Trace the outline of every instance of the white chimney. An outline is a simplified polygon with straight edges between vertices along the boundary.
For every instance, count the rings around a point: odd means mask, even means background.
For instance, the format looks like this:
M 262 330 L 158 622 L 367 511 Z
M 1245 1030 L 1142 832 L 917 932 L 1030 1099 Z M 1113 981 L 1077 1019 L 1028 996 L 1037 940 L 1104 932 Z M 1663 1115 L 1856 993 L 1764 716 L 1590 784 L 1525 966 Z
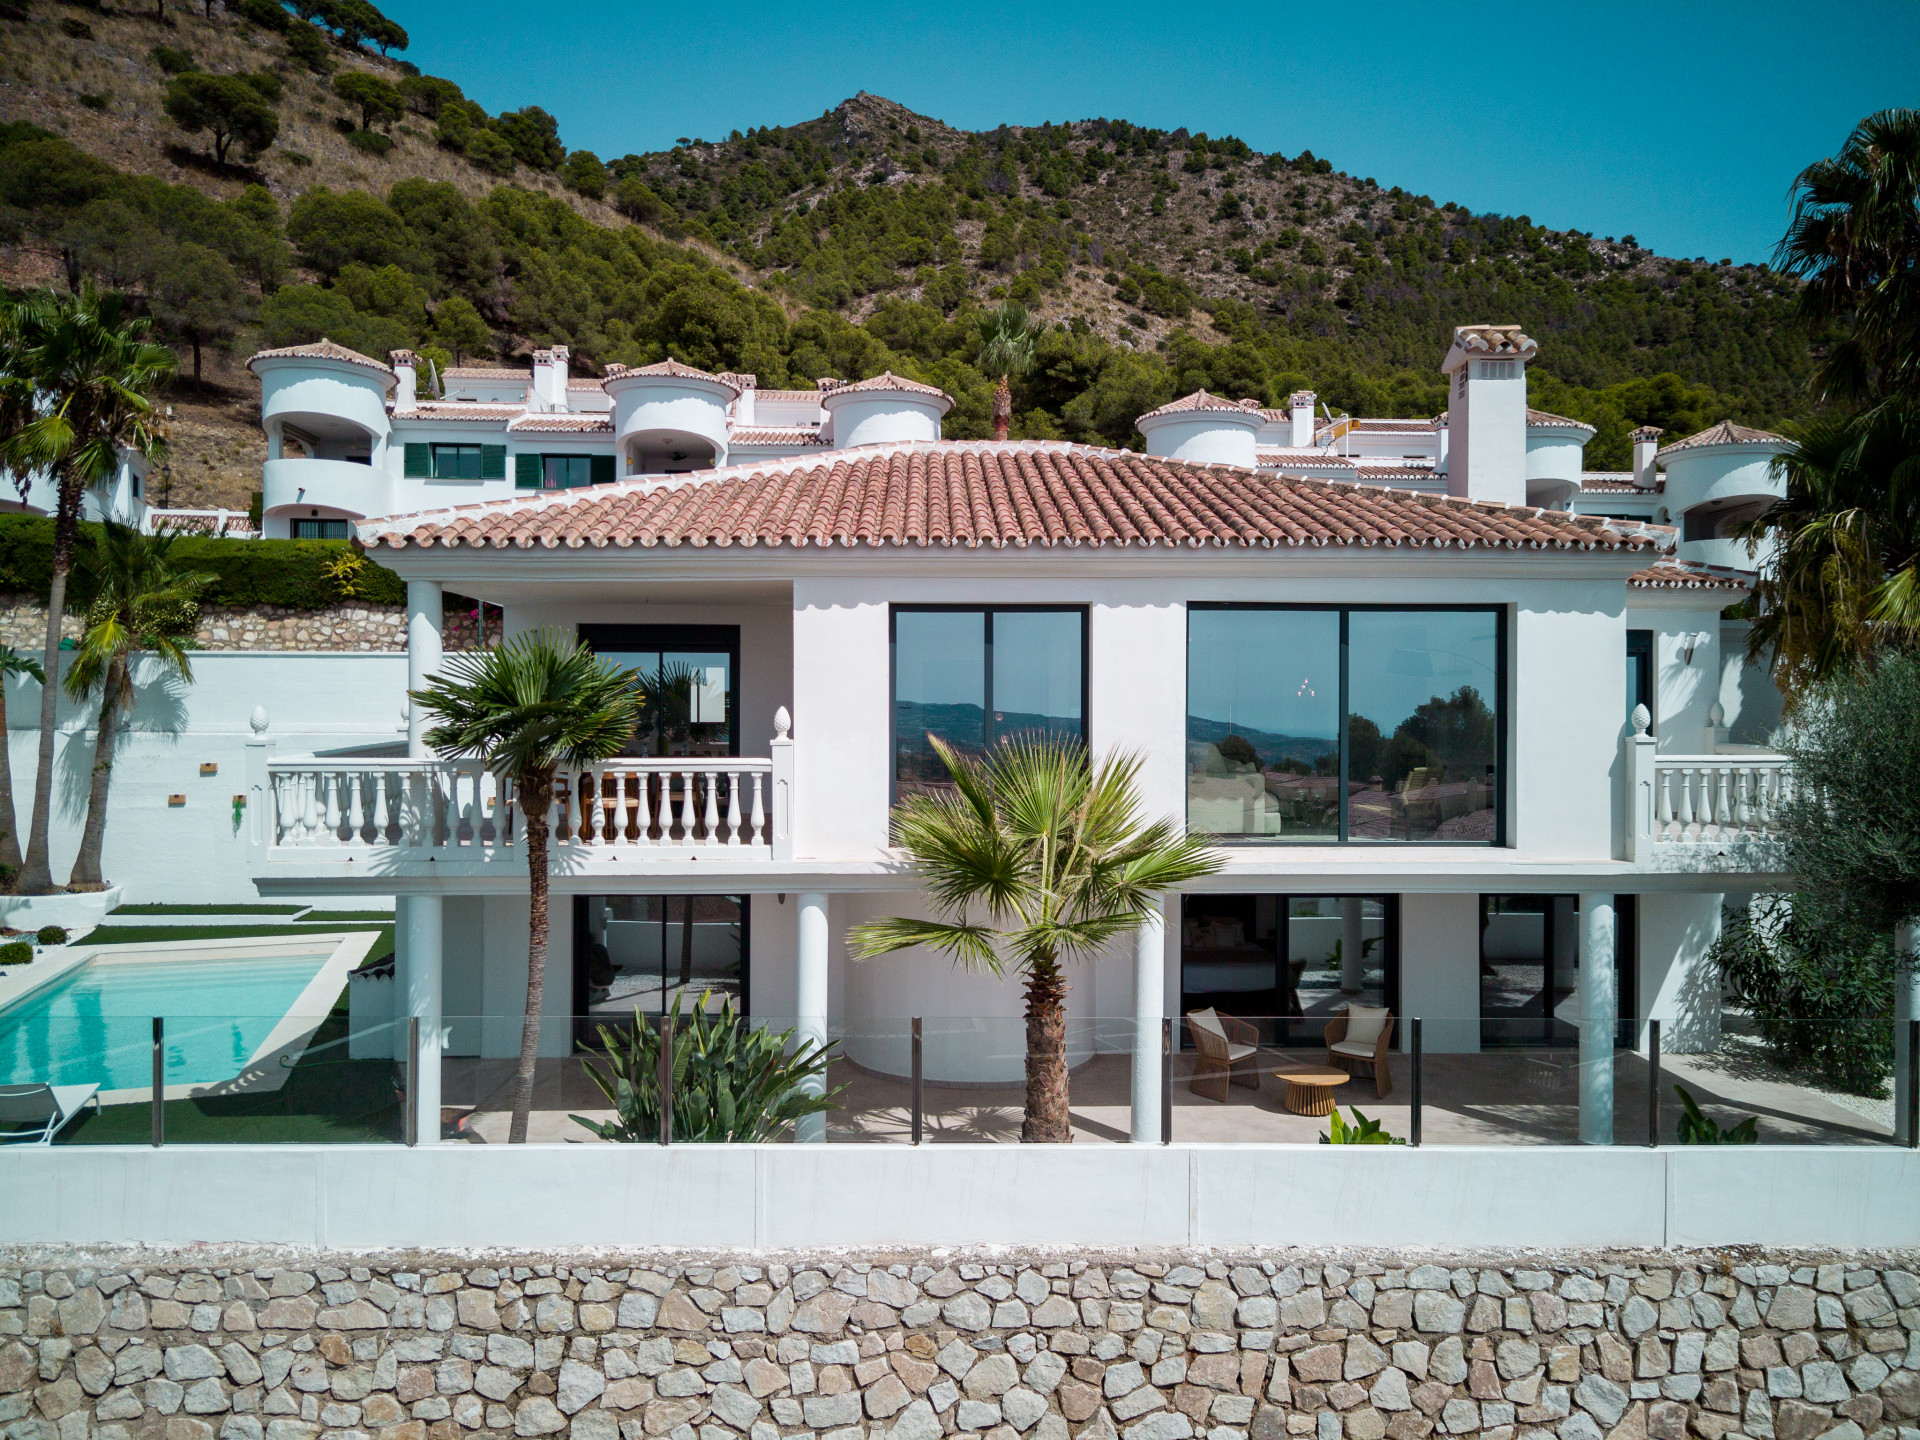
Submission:
M 1450 377 L 1448 493 L 1453 496 L 1521 505 L 1526 503 L 1526 364 L 1537 354 L 1537 345 L 1515 325 L 1472 325 L 1458 327 L 1441 370 Z
M 756 407 L 757 375 L 750 373 L 721 372 L 719 378 L 733 385 L 739 393 L 730 411 L 734 427 L 751 427 L 756 425 Z
M 1291 417 L 1291 431 L 1290 446 L 1297 448 L 1311 447 L 1314 442 L 1314 419 L 1317 397 L 1311 390 L 1298 390 L 1289 395 L 1289 406 Z
M 1652 489 L 1658 484 L 1655 468 L 1655 458 L 1658 448 L 1659 437 L 1665 432 L 1658 426 L 1643 426 L 1633 431 L 1630 436 L 1632 447 L 1632 482 L 1637 488 Z
M 1433 418 L 1431 423 L 1436 436 L 1436 449 L 1435 474 L 1444 476 L 1448 473 L 1450 432 L 1448 416 L 1445 411 Z
M 533 408 L 544 411 L 565 412 L 569 409 L 568 396 L 568 375 L 569 349 L 564 346 L 556 346 L 549 349 L 535 350 L 533 357 Z
M 398 415 L 411 413 L 415 408 L 417 376 L 419 357 L 411 350 L 395 350 L 390 352 L 390 364 L 397 381 L 393 399 L 393 412 Z

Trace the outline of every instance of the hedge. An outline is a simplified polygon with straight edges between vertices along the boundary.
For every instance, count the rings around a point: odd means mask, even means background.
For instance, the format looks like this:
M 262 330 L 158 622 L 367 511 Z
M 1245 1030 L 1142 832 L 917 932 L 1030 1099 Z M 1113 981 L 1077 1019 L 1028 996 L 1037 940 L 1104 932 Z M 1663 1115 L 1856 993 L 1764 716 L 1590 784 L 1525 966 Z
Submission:
M 348 603 L 385 605 L 405 602 L 405 583 L 393 572 L 368 561 L 356 570 L 353 594 L 344 593 L 340 582 L 328 574 L 328 568 L 354 552 L 351 542 L 311 540 L 254 540 L 185 535 L 175 542 L 173 553 L 180 565 L 218 576 L 204 595 L 203 604 L 241 607 L 272 606 L 314 611 Z M 0 593 L 30 593 L 45 602 L 50 584 L 53 520 L 47 516 L 0 515 Z M 76 608 L 85 603 L 88 588 L 82 573 L 75 577 L 70 603 Z M 82 565 L 87 544 L 82 538 Z M 96 527 L 83 524 L 83 533 Z

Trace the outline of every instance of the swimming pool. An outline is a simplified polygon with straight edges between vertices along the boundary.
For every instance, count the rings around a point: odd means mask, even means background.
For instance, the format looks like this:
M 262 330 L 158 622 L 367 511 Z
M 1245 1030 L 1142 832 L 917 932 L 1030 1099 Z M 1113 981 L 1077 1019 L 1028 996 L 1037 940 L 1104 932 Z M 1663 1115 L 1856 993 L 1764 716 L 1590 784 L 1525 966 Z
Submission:
M 337 998 L 338 985 L 316 985 L 324 972 L 339 969 L 339 936 L 309 937 L 295 950 L 281 945 L 266 953 L 257 941 L 234 953 L 204 944 L 198 947 L 154 946 L 123 954 L 100 950 L 9 1004 L 0 988 L 0 1083 L 98 1084 L 103 1092 L 150 1091 L 152 1076 L 152 1017 L 164 1017 L 164 1080 L 170 1095 L 237 1080 L 270 1042 L 312 1030 Z M 279 1076 L 264 1076 L 265 1083 L 277 1085 Z

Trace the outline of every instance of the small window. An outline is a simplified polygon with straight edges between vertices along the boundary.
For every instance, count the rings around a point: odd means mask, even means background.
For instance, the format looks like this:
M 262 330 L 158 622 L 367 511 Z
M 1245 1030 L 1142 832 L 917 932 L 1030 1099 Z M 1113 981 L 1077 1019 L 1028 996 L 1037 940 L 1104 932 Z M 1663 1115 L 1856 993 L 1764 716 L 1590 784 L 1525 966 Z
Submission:
M 591 483 L 590 457 L 583 455 L 550 455 L 543 456 L 542 489 L 553 490 L 584 487 Z
M 351 527 L 350 522 L 344 519 L 297 519 L 291 522 L 291 538 L 298 540 L 346 540 L 350 538 Z
M 431 448 L 432 478 L 474 480 L 482 478 L 481 447 L 477 445 L 457 444 L 433 444 Z

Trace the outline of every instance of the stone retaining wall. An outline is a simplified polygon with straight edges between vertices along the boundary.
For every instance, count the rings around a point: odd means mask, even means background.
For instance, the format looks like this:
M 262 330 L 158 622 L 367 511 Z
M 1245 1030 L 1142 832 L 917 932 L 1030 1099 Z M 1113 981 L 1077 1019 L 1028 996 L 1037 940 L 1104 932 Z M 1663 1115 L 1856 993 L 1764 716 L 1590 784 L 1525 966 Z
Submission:
M 16 1253 L 0 1266 L 0 1434 L 13 1440 L 454 1440 L 476 1432 L 605 1440 L 943 1440 L 1425 1440 L 1432 1435 L 1511 1440 L 1920 1440 L 1920 1277 L 1897 1265 L 1676 1255 L 1464 1264 L 1394 1258 L 1164 1256 L 1126 1261 L 952 1257 L 520 1263 L 437 1256 L 167 1258 Z
M 315 611 L 278 607 L 203 607 L 195 637 L 198 648 L 213 650 L 309 651 L 405 651 L 406 621 L 404 606 L 354 605 Z M 0 596 L 0 642 L 35 655 L 43 649 L 47 616 L 45 607 L 33 596 Z M 475 649 L 477 623 L 472 605 L 445 609 L 443 620 L 443 648 L 452 651 Z M 63 634 L 78 639 L 85 617 L 70 612 L 63 616 Z M 498 612 L 489 615 L 489 630 L 497 640 Z

